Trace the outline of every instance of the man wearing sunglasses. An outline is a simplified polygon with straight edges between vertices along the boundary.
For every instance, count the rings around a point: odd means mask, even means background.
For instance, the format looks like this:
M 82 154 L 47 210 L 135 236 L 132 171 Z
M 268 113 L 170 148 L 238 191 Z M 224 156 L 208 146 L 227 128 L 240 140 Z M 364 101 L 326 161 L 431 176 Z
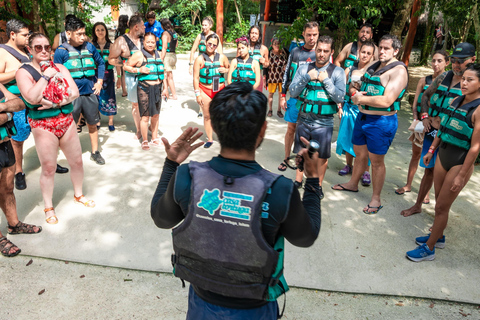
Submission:
M 86 42 L 85 25 L 78 17 L 67 21 L 65 27 L 66 32 L 69 39 L 69 43 L 62 43 L 55 52 L 54 57 L 54 62 L 64 65 L 70 72 L 79 90 L 80 95 L 73 103 L 74 108 L 72 113 L 75 121 L 77 123 L 81 113 L 85 119 L 89 132 L 92 150 L 90 159 L 100 165 L 104 165 L 105 161 L 98 150 L 98 133 L 97 124 L 100 120 L 97 95 L 99 95 L 103 85 L 103 80 L 105 69 L 105 64 L 103 59 L 91 42 Z M 94 84 L 95 69 L 98 69 L 98 80 Z
M 26 48 L 29 35 L 29 30 L 27 26 L 24 22 L 14 19 L 10 19 L 6 25 L 6 29 L 9 39 L 7 43 L 0 45 L 0 83 L 4 84 L 8 91 L 17 96 L 20 95 L 16 82 L 15 77 L 16 72 L 22 64 L 30 62 L 30 58 L 26 52 Z M 23 144 L 28 138 L 31 131 L 30 126 L 26 118 L 26 108 L 13 114 L 13 120 L 16 128 L 17 134 L 12 137 L 11 141 L 15 156 L 16 161 L 15 168 L 15 187 L 19 190 L 23 190 L 27 188 L 25 174 L 23 171 Z M 68 169 L 57 165 L 57 173 L 67 173 Z
M 462 95 L 461 86 L 461 81 L 463 73 L 466 69 L 467 65 L 474 62 L 476 58 L 476 53 L 475 48 L 472 44 L 464 42 L 457 45 L 450 56 L 450 61 L 452 64 L 452 70 L 443 73 L 436 78 L 423 94 L 421 102 L 421 112 L 420 116 L 424 126 L 425 134 L 422 150 L 422 158 L 427 153 L 440 125 L 442 111 L 449 106 L 452 101 L 457 97 Z M 411 208 L 401 211 L 401 215 L 408 216 L 421 212 L 422 202 L 432 186 L 434 177 L 434 167 L 426 169 L 419 188 L 416 202 Z M 435 151 L 431 161 L 435 162 L 437 151 Z

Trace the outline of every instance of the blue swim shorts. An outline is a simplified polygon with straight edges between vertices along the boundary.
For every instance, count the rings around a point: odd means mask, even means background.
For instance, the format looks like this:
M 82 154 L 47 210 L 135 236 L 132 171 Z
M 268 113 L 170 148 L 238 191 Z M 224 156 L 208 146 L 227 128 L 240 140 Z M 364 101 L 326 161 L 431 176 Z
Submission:
M 298 118 L 299 111 L 296 107 L 297 99 L 291 98 L 287 101 L 287 107 L 284 118 L 286 122 L 296 123 Z
M 435 164 L 435 162 L 439 148 L 436 149 L 431 160 L 430 161 L 428 166 L 426 166 L 423 160 L 423 158 L 427 153 L 437 133 L 437 129 L 434 129 L 429 132 L 424 133 L 424 137 L 422 149 L 420 161 L 420 166 L 424 168 L 434 168 Z
M 395 136 L 398 126 L 398 119 L 397 114 L 389 116 L 370 115 L 361 113 L 359 113 L 356 119 L 352 137 L 352 143 L 355 145 L 367 145 L 368 152 L 379 155 L 385 155 L 387 152 Z
M 26 109 L 25 109 L 18 112 L 14 112 L 13 117 L 14 122 L 17 132 L 16 136 L 12 136 L 12 139 L 18 142 L 22 142 L 28 139 L 29 135 L 30 135 L 31 129 L 27 119 L 26 118 Z

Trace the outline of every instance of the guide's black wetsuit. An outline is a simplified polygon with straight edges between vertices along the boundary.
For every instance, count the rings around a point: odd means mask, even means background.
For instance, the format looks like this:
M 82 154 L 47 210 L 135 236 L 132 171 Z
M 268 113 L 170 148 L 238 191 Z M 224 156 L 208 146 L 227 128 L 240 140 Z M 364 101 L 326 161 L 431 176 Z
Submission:
M 319 233 L 321 221 L 320 216 L 319 178 L 307 178 L 305 188 L 303 202 L 297 189 L 293 187 L 293 181 L 282 176 L 272 185 L 271 192 L 266 196 L 264 202 L 268 203 L 268 217 L 262 217 L 262 231 L 267 242 L 273 247 L 278 237 L 282 234 L 293 245 L 301 247 L 307 247 L 313 244 Z M 187 214 L 190 201 L 191 183 L 191 178 L 188 165 L 180 166 L 174 162 L 166 159 L 161 177 L 153 198 L 151 206 L 151 216 L 158 228 L 172 228 L 184 219 Z M 236 178 L 245 176 L 261 170 L 261 166 L 255 161 L 245 161 L 228 159 L 218 156 L 208 162 L 212 169 L 225 176 Z M 194 286 L 195 292 L 204 300 L 210 303 L 224 307 L 237 309 L 256 308 L 265 305 L 268 301 L 232 298 L 213 293 Z

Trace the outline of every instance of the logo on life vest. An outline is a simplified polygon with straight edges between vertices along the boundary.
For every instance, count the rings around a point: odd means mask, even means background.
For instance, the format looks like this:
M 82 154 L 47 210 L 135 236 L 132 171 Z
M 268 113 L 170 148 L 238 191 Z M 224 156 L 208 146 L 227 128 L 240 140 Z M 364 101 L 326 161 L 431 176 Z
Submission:
M 463 130 L 463 126 L 459 125 L 461 124 L 456 120 L 452 120 L 450 123 L 450 126 L 454 128 L 459 131 L 462 131 Z
M 308 62 L 312 62 L 311 58 L 309 56 L 305 62 L 310 63 Z
M 325 91 L 317 91 L 317 93 L 316 98 L 322 100 L 327 100 L 328 98 L 327 93 L 326 95 Z
M 367 90 L 367 92 L 372 94 L 373 95 L 379 95 L 380 91 L 381 90 L 374 88 L 376 87 L 370 86 L 369 86 Z
M 254 196 L 238 193 L 224 191 L 221 198 L 220 196 L 220 189 L 215 189 L 211 190 L 205 189 L 197 205 L 200 208 L 202 208 L 207 211 L 210 215 L 214 215 L 216 211 L 220 209 L 220 216 L 244 220 L 250 220 L 251 216 L 251 208 L 243 206 L 241 206 L 241 202 L 244 201 L 252 202 L 254 200 Z

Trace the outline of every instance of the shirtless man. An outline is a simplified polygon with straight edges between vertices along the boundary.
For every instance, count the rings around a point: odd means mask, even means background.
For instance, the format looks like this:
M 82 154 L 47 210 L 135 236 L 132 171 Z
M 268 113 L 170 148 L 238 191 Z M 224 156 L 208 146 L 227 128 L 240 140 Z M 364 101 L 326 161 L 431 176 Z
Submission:
M 137 51 L 142 50 L 142 43 L 141 39 L 145 33 L 145 26 L 142 17 L 138 15 L 133 15 L 129 21 L 129 32 L 117 38 L 114 43 L 110 47 L 110 52 L 108 61 L 110 65 L 123 66 L 126 60 Z M 136 128 L 136 138 L 140 139 L 141 135 L 140 128 L 140 116 L 138 111 L 137 90 L 138 81 L 137 80 L 137 75 L 126 72 L 125 77 L 128 94 L 128 99 L 132 104 L 132 114 Z
M 356 160 L 350 181 L 344 184 L 336 184 L 332 189 L 342 191 L 358 192 L 358 184 L 369 159 L 371 160 L 373 193 L 370 203 L 362 210 L 366 214 L 375 214 L 382 208 L 380 196 L 386 174 L 384 159 L 398 128 L 397 112 L 400 108 L 400 101 L 404 94 L 408 83 L 408 73 L 406 65 L 395 58 L 401 47 L 401 43 L 396 36 L 386 34 L 379 41 L 379 61 L 367 67 L 363 82 L 359 92 L 354 93 L 356 89 L 352 88 L 352 102 L 359 107 L 360 112 L 356 120 L 352 138 Z
M 19 97 L 20 93 L 16 84 L 15 77 L 16 72 L 23 63 L 30 62 L 30 58 L 26 53 L 26 48 L 29 34 L 29 30 L 27 26 L 24 22 L 14 19 L 12 19 L 7 22 L 6 28 L 9 39 L 7 43 L 0 46 L 0 83 L 4 84 L 8 91 Z M 23 143 L 28 139 L 31 130 L 26 117 L 26 110 L 24 109 L 14 113 L 13 119 L 18 133 L 12 137 L 11 142 L 14 152 L 16 161 L 15 168 L 15 187 L 19 190 L 23 190 L 27 188 L 25 176 L 23 169 Z M 68 169 L 58 165 L 56 173 L 67 173 Z
M 334 64 L 345 69 L 350 67 L 358 60 L 360 49 L 364 43 L 371 40 L 373 36 L 373 29 L 372 25 L 368 23 L 365 23 L 361 25 L 358 35 L 358 41 L 350 43 L 345 46 L 335 60 Z M 378 60 L 378 48 L 379 47 L 375 46 L 374 57 L 374 61 Z

